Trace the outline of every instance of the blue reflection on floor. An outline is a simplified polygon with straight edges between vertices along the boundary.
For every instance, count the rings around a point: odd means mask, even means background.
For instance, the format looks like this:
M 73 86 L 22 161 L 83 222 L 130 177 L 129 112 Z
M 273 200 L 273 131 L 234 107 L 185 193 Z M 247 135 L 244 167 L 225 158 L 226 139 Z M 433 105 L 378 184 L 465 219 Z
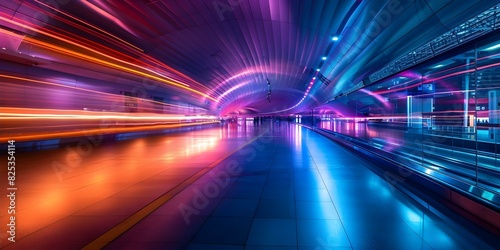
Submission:
M 265 143 L 252 146 L 256 154 L 251 158 L 237 154 L 229 158 L 236 159 L 243 170 L 239 176 L 234 177 L 230 189 L 212 200 L 217 202 L 210 211 L 201 211 L 201 215 L 207 214 L 209 218 L 201 217 L 200 223 L 191 223 L 199 228 L 189 241 L 178 242 L 180 246 L 190 249 L 494 249 L 463 228 L 451 226 L 393 187 L 382 178 L 370 171 L 367 167 L 369 163 L 331 141 L 314 132 L 292 124 L 272 124 Z M 174 230 L 183 228 L 180 224 Z M 160 237 L 157 242 L 164 241 Z

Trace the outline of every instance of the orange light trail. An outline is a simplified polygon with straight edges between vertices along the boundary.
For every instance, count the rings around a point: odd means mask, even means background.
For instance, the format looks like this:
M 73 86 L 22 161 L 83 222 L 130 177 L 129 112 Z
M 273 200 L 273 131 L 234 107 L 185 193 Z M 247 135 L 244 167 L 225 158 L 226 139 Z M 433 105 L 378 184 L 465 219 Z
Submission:
M 109 67 L 117 69 L 137 75 L 141 76 L 161 82 L 169 84 L 195 93 L 213 101 L 217 102 L 218 100 L 206 94 L 188 87 L 186 84 L 171 80 L 152 75 L 135 69 L 130 68 L 110 62 L 104 60 L 89 56 L 67 49 L 44 42 L 29 38 L 24 39 L 32 43 L 50 50 L 55 51 L 61 53 L 65 53 L 77 58 L 96 63 Z
M 1 131 L 0 141 L 5 141 L 9 138 L 18 141 L 26 141 L 48 139 L 54 139 L 95 135 L 124 133 L 157 130 L 167 129 L 188 126 L 217 123 L 219 122 L 216 116 L 186 116 L 171 114 L 133 113 L 105 112 L 74 110 L 42 109 L 30 108 L 0 108 L 0 133 Z
M 84 137 L 96 135 L 113 134 L 135 132 L 142 132 L 147 131 L 167 129 L 198 125 L 209 124 L 215 124 L 219 121 L 208 121 L 206 122 L 178 123 L 179 124 L 150 125 L 146 125 L 130 127 L 124 127 L 100 128 L 83 130 L 66 132 L 51 132 L 44 134 L 37 134 L 39 133 L 20 135 L 14 135 L 4 136 L 0 137 L 0 141 L 5 141 L 13 139 L 17 141 L 30 141 L 48 139 L 55 139 L 73 137 Z
M 186 84 L 143 67 L 135 65 L 129 62 L 116 58 L 70 40 L 30 26 L 0 16 L 0 20 L 43 34 L 50 37 L 67 43 L 84 49 L 105 57 L 128 65 L 134 67 L 160 75 L 157 76 L 110 62 L 80 53 L 45 42 L 31 38 L 25 36 L 25 40 L 33 44 L 61 53 L 65 53 L 84 60 L 100 64 L 109 67 L 117 69 L 164 83 L 184 89 L 202 96 L 217 103 L 217 99 L 199 91 L 191 88 Z M 0 32 L 5 32 L 1 28 Z
M 109 55 L 96 50 L 87 46 L 74 42 L 67 38 L 63 38 L 61 35 L 52 34 L 49 32 L 23 24 L 22 23 L 10 20 L 1 16 L 0 15 L 0 20 L 2 20 L 21 27 L 27 29 L 40 33 L 47 36 L 64 42 L 92 52 L 101 56 L 123 63 L 127 64 L 131 66 L 138 67 L 144 70 L 150 70 L 136 65 L 135 65 L 127 61 L 116 58 Z M 27 37 L 24 39 L 34 44 L 48 44 L 50 45 L 45 47 L 51 47 L 56 48 L 59 46 L 52 46 L 51 44 L 38 40 L 31 38 Z M 183 85 L 188 86 L 190 85 L 169 78 L 156 72 L 155 73 L 172 81 L 164 81 L 170 84 L 177 85 Z M 58 47 L 63 51 L 67 53 L 72 50 L 70 50 L 61 47 Z
M 0 117 L 4 120 L 33 119 L 64 119 L 89 120 L 87 119 L 96 120 L 104 119 L 137 120 L 174 121 L 196 119 L 217 119 L 217 116 L 189 116 L 170 114 L 135 113 L 131 116 L 129 113 L 111 112 L 99 112 L 93 111 L 71 110 L 45 109 L 19 108 L 0 108 Z
M 62 14 L 67 17 L 77 21 L 95 29 L 101 32 L 101 33 L 95 31 L 79 24 L 60 17 L 37 7 L 26 3 L 34 8 L 35 8 L 39 11 L 44 11 L 48 15 L 60 21 L 78 28 L 86 32 L 91 33 L 99 37 L 114 43 L 116 41 L 108 38 L 110 37 L 103 36 L 103 34 L 107 35 L 135 49 L 133 52 L 138 52 L 136 51 L 144 52 L 143 50 L 117 37 L 112 34 L 78 18 L 47 5 L 37 0 L 35 0 L 39 3 L 46 6 L 51 9 Z M 178 71 L 158 60 L 146 54 L 139 54 L 137 55 L 145 59 L 157 67 L 165 68 L 166 69 L 177 76 L 181 76 L 190 82 L 202 88 L 207 91 L 211 90 L 210 89 L 192 79 L 188 76 Z M 100 44 L 87 39 L 83 37 L 79 37 L 76 42 L 86 41 L 84 42 L 90 44 L 96 47 L 103 49 L 109 53 L 113 53 L 125 58 L 127 62 L 134 62 L 144 64 L 148 66 L 147 62 L 142 61 L 130 56 L 104 46 Z M 51 27 L 55 30 L 66 33 L 66 30 L 61 30 L 56 27 Z M 145 69 L 154 73 L 158 74 L 158 72 L 153 71 L 147 68 Z M 72 36 L 65 36 L 66 39 L 72 39 Z M 57 37 L 63 36 L 60 32 Z M 53 32 L 50 29 L 46 32 Z M 117 45 L 122 45 L 118 43 Z M 43 27 L 39 27 L 43 29 Z

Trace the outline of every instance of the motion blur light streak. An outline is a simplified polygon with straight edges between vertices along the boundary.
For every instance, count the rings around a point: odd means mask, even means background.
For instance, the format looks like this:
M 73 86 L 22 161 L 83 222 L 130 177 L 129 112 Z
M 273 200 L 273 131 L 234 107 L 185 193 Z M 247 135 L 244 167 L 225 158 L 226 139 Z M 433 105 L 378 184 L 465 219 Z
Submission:
M 90 8 L 95 11 L 99 14 L 105 17 L 114 22 L 124 29 L 128 31 L 130 33 L 137 36 L 137 34 L 131 29 L 121 21 L 115 17 L 88 1 L 83 1 L 81 2 Z M 100 3 L 100 1 L 97 1 L 97 3 Z M 106 4 L 102 4 L 100 5 L 104 5 Z
M 65 16 L 91 27 L 108 36 L 114 38 L 109 41 L 115 42 L 113 41 L 117 40 L 121 43 L 133 48 L 138 51 L 143 52 L 143 50 L 132 44 L 92 24 L 67 13 L 42 2 L 38 0 L 34 0 L 38 3 L 52 10 L 62 14 Z M 182 76 L 186 80 L 195 84 L 203 90 L 210 90 L 203 85 L 199 83 L 182 73 L 164 64 L 164 63 L 157 59 L 145 54 L 140 54 L 140 56 L 153 64 L 156 68 L 160 67 L 165 68 L 174 73 L 171 77 Z M 125 60 L 122 62 L 128 62 L 145 63 L 137 59 L 126 54 L 120 53 L 115 50 L 90 40 L 84 37 L 80 37 L 72 40 L 78 43 L 85 40 L 85 44 L 91 44 L 108 53 L 112 53 L 121 56 Z M 58 16 L 46 11 L 45 13 L 58 20 L 73 26 L 85 32 L 91 32 L 92 34 L 96 34 L 96 32 L 84 26 L 76 24 Z M 67 33 L 70 35 L 75 36 L 73 33 L 69 33 L 56 27 L 50 27 L 56 30 Z M 99 8 L 85 1 L 83 3 L 95 9 Z M 63 35 L 60 33 L 55 33 L 54 39 Z M 44 29 L 49 33 L 53 33 L 53 31 L 49 29 Z M 102 37 L 103 36 L 97 32 L 98 37 Z M 64 36 L 68 39 L 71 39 L 71 36 Z M 153 73 L 159 74 L 158 72 L 149 70 Z M 145 66 L 150 66 L 152 65 L 145 64 Z
M 191 119 L 218 119 L 214 116 L 185 116 L 166 114 L 162 115 L 158 114 L 148 114 L 134 113 L 133 116 L 123 113 L 82 111 L 78 110 L 52 110 L 38 109 L 16 108 L 0 108 L 0 116 L 4 119 L 30 119 L 34 118 L 53 119 L 67 118 L 76 119 L 119 119 L 142 120 L 148 119 L 155 120 L 175 121 Z M 47 111 L 52 112 L 58 112 L 57 114 L 46 113 Z M 14 113 L 16 112 L 24 112 L 22 113 Z
M 65 132 L 61 132 L 33 131 L 27 132 L 24 130 L 14 132 L 10 131 L 8 135 L 4 133 L 0 136 L 0 140 L 7 141 L 14 137 L 20 142 L 25 141 L 33 141 L 45 139 L 76 137 L 81 137 L 83 138 L 91 136 L 109 134 L 114 134 L 136 132 L 142 132 L 156 130 L 169 129 L 190 126 L 210 124 L 215 124 L 219 121 L 208 121 L 206 122 L 197 122 L 183 123 L 155 125 L 147 125 L 123 124 L 118 124 L 119 127 L 113 127 L 108 125 L 96 124 L 92 127 L 101 127 L 105 126 L 107 128 L 85 129 L 78 128 L 77 131 Z M 37 129 L 44 129 L 44 125 L 38 125 Z M 40 122 L 36 120 L 28 120 L 27 122 Z M 125 125 L 131 127 L 121 127 Z M 64 126 L 59 127 L 64 129 Z
M 0 74 L 0 78 L 13 79 L 11 80 L 25 81 L 34 83 L 47 85 L 60 87 L 69 89 L 73 90 L 77 90 L 85 93 L 86 92 L 90 93 L 101 98 L 105 98 L 107 100 L 111 102 L 123 99 L 123 95 L 112 94 L 104 92 L 92 90 L 80 87 L 70 86 L 63 84 L 56 83 L 48 81 L 38 80 L 30 78 L 20 77 L 17 76 Z M 186 109 L 190 107 L 179 105 L 166 103 L 149 100 L 141 98 L 134 97 L 131 99 L 138 100 L 142 100 L 157 104 L 162 106 L 177 107 Z M 2 84 L 5 86 L 10 85 L 4 82 Z M 31 86 L 27 86 L 24 88 L 31 88 Z M 14 85 L 10 84 L 11 86 L 16 86 Z
M 85 55 L 85 54 L 74 51 L 58 46 L 52 44 L 28 38 L 26 40 L 41 47 L 43 47 L 54 51 L 73 56 L 73 57 L 82 59 L 105 66 L 118 69 L 141 76 L 156 80 L 161 82 L 171 84 L 178 87 L 191 91 L 213 100 L 215 101 L 217 100 L 205 94 L 195 90 L 191 89 L 187 84 L 163 78 L 142 72 L 136 69 L 125 66 L 120 65 L 110 61 L 103 60 L 98 58 Z M 124 62 L 128 64 L 131 64 L 120 59 L 112 58 L 120 62 Z M 132 66 L 143 70 L 145 69 L 136 65 L 131 65 Z M 100 52 L 94 51 L 100 54 Z
M 16 137 L 16 140 L 23 141 L 47 139 L 54 138 L 83 137 L 93 135 L 111 134 L 168 129 L 189 126 L 218 123 L 217 117 L 213 116 L 186 116 L 165 114 L 137 113 L 131 115 L 115 112 L 98 112 L 75 110 L 53 110 L 21 108 L 0 108 L 0 116 L 2 127 L 0 128 L 1 134 L 0 139 L 5 141 L 9 138 Z M 94 123 L 81 122 L 90 120 L 94 121 Z M 60 130 L 71 130 L 62 132 Z
M 101 64 L 101 65 L 121 70 L 141 76 L 179 87 L 195 93 L 214 101 L 217 102 L 217 99 L 197 90 L 190 88 L 188 84 L 180 82 L 169 77 L 162 75 L 155 71 L 136 65 L 124 60 L 116 58 L 84 45 L 80 44 L 70 37 L 65 38 L 59 34 L 53 34 L 48 31 L 44 31 L 40 28 L 35 28 L 21 23 L 17 21 L 13 21 L 0 16 L 0 20 L 5 21 L 18 26 L 35 31 L 35 32 L 40 33 L 67 43 L 76 46 L 105 57 L 128 65 L 126 66 L 119 65 L 113 62 L 100 59 L 96 57 L 89 56 L 82 53 L 46 42 L 28 37 L 23 38 L 25 41 L 38 46 L 57 52 L 92 62 Z M 154 75 L 139 71 L 145 70 L 156 75 Z M 134 69 L 129 67 L 139 68 L 140 70 Z
M 78 90 L 83 92 L 87 92 L 100 95 L 109 96 L 116 96 L 116 95 L 98 91 L 96 91 L 84 88 L 81 88 L 73 86 L 69 86 L 64 84 L 60 84 L 47 81 L 39 80 L 28 78 L 11 75 L 8 75 L 0 74 L 0 77 L 8 79 L 10 79 L 22 81 L 26 81 L 40 84 L 49 85 L 66 88 Z M 2 82 L 3 85 L 6 85 L 6 82 Z
M 87 22 L 69 14 L 62 11 L 38 0 L 34 1 L 44 6 L 51 9 L 52 10 L 62 14 L 65 16 L 69 17 L 95 29 L 127 45 L 139 51 L 144 52 L 143 50 L 124 40 L 110 33 L 103 30 L 96 26 L 91 24 L 92 23 Z M 52 18 L 57 18 L 57 15 L 51 15 Z M 89 3 L 88 4 L 90 6 L 94 6 Z M 65 19 L 61 19 L 59 20 L 63 20 Z
M 87 44 L 89 44 L 104 51 L 108 53 L 114 54 L 123 58 L 122 62 L 127 63 L 133 62 L 137 63 L 144 64 L 144 66 L 151 66 L 129 55 L 124 54 L 117 51 L 108 47 L 104 46 L 99 43 L 94 42 L 84 37 L 78 37 L 78 39 L 73 38 L 74 34 L 64 35 L 60 33 L 56 33 L 54 38 L 61 37 L 65 37 L 66 39 L 74 41 L 76 43 L 83 41 Z M 209 90 L 205 86 L 201 84 L 196 82 L 187 76 L 176 70 L 166 65 L 160 61 L 148 55 L 142 54 L 139 56 L 146 59 L 155 65 L 156 68 L 160 67 L 165 68 L 174 73 L 171 77 L 181 76 L 187 80 L 199 86 L 203 89 Z M 80 22 L 82 22 L 86 25 L 90 26 L 95 29 L 99 30 L 101 32 L 118 40 L 122 43 L 124 43 L 133 48 L 142 52 L 143 50 L 117 37 L 112 34 L 101 29 L 91 24 L 59 10 L 37 1 L 38 2 L 54 10 Z M 52 17 L 74 26 L 74 23 L 69 22 L 65 19 L 61 18 L 56 15 L 51 15 Z M 78 26 L 77 28 L 94 33 L 94 31 L 82 26 Z M 68 33 L 66 31 L 55 28 L 53 28 L 61 32 Z M 49 29 L 43 29 L 50 33 L 55 33 Z M 153 73 L 158 74 L 158 72 L 149 70 Z M 100 33 L 96 35 L 102 36 Z M 113 42 L 115 40 L 110 40 Z

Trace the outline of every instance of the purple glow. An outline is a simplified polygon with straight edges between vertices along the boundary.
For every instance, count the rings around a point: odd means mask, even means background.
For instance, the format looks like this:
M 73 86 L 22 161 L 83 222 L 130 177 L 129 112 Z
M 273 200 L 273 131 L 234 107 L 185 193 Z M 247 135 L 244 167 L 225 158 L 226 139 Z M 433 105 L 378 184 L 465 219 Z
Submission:
M 383 107 L 389 108 L 391 107 L 390 103 L 389 103 L 379 94 L 378 94 L 366 89 L 360 89 L 359 91 L 367 94 L 374 97 L 380 102 L 385 106 Z

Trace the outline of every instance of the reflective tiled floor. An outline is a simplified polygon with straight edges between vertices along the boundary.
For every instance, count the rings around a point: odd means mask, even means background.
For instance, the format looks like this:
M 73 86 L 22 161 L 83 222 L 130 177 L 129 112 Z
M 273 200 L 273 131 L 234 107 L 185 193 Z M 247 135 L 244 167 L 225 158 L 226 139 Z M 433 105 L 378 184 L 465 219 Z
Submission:
M 447 223 L 422 207 L 369 170 L 367 162 L 322 136 L 296 125 L 285 123 L 264 122 L 259 124 L 241 122 L 223 127 L 174 135 L 149 137 L 98 146 L 70 171 L 59 177 L 49 165 L 54 161 L 63 161 L 68 154 L 65 149 L 19 155 L 22 163 L 27 165 L 26 170 L 19 170 L 19 185 L 25 193 L 19 193 L 18 242 L 8 245 L 3 235 L 0 244 L 9 248 L 30 249 L 36 248 L 45 249 L 95 247 L 103 241 L 99 236 L 116 229 L 116 225 L 133 215 L 145 212 L 145 217 L 135 225 L 130 225 L 117 237 L 107 238 L 107 249 L 424 249 L 495 249 L 467 230 Z M 159 197 L 166 197 L 167 191 L 182 187 L 162 205 L 149 211 L 144 207 Z M 204 170 L 209 171 L 195 179 L 191 178 Z M 242 148 L 229 156 L 238 146 Z

